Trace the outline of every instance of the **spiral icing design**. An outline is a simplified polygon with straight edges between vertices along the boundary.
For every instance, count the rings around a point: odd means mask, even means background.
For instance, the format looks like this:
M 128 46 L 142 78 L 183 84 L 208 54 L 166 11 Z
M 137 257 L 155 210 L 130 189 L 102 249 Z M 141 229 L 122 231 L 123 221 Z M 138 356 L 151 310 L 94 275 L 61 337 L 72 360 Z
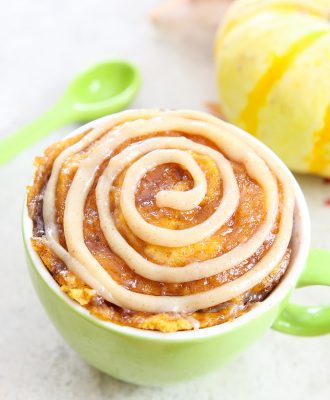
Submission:
M 83 281 L 105 299 L 123 308 L 151 313 L 172 312 L 188 313 L 218 305 L 246 292 L 266 278 L 281 261 L 288 247 L 292 232 L 294 200 L 291 178 L 278 162 L 255 141 L 224 122 L 202 113 L 187 111 L 136 110 L 117 114 L 96 122 L 93 128 L 72 145 L 64 149 L 56 158 L 43 196 L 43 218 L 47 243 L 54 253 Z M 242 195 L 234 165 L 242 166 L 251 181 L 261 189 L 264 211 L 252 235 L 216 256 L 173 267 L 170 262 L 160 264 L 140 253 L 118 227 L 115 210 L 119 210 L 128 230 L 138 241 L 164 250 L 184 249 L 209 239 L 223 228 L 235 214 L 240 206 Z M 84 231 L 86 201 L 92 191 L 95 196 L 97 219 L 105 241 L 113 253 L 138 277 L 166 285 L 189 284 L 224 273 L 254 256 L 271 236 L 275 225 L 277 234 L 267 252 L 245 273 L 228 282 L 183 295 L 157 295 L 138 292 L 124 286 L 103 267 L 99 257 L 95 256 L 86 243 Z M 214 165 L 220 178 L 221 194 L 219 201 L 205 218 L 180 230 L 154 223 L 143 216 L 137 204 L 136 194 L 147 174 L 164 165 L 178 165 L 193 182 L 190 188 L 183 190 L 173 187 L 162 189 L 155 194 L 155 206 L 161 209 L 189 214 L 209 201 L 208 194 L 209 181 L 199 161 L 200 156 Z M 88 154 L 77 163 L 74 176 L 66 194 L 61 233 L 66 240 L 60 239 L 56 193 L 60 174 L 65 172 L 65 161 L 81 151 Z M 111 201 L 114 190 L 117 201 Z

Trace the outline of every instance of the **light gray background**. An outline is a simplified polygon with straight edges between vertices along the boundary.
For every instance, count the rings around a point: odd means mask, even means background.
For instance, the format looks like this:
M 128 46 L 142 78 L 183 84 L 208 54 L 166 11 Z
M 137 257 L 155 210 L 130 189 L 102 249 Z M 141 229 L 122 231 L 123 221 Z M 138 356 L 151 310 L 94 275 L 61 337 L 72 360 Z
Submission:
M 33 290 L 26 270 L 20 232 L 20 214 L 25 187 L 30 178 L 32 157 L 48 144 L 69 131 L 68 127 L 49 136 L 6 166 L 0 168 L 0 219 L 0 399 L 48 399 L 156 399 L 223 399 L 303 399 L 324 400 L 329 398 L 330 386 L 330 337 L 310 338 L 296 338 L 271 331 L 247 352 L 222 370 L 196 381 L 167 388 L 143 388 L 119 382 L 86 365 L 63 341 L 48 320 Z M 43 0 L 1 0 L 0 17 L 0 136 L 8 134 L 35 117 L 53 103 L 74 73 L 98 60 L 114 57 L 126 57 L 136 62 L 142 71 L 144 83 L 134 107 L 168 107 L 205 109 L 205 101 L 216 99 L 213 77 L 211 47 L 198 38 L 198 32 L 190 36 L 189 31 L 179 35 L 175 29 L 155 28 L 147 18 L 148 12 L 159 3 L 155 0 Z M 317 178 L 299 178 L 310 206 L 313 223 L 313 245 L 329 247 L 330 209 L 323 206 L 325 198 L 330 197 L 330 187 Z M 305 302 L 330 301 L 329 290 L 314 288 L 301 291 L 296 297 Z

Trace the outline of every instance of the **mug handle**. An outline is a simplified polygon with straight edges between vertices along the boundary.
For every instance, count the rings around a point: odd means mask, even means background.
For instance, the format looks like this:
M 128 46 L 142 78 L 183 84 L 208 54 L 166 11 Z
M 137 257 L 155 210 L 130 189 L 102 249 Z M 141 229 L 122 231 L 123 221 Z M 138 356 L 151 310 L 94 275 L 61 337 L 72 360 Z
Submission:
M 314 306 L 306 306 L 289 303 L 275 322 L 273 326 L 274 329 L 289 334 L 301 336 L 316 336 L 330 333 L 330 305 Z M 330 286 L 330 252 L 322 249 L 312 249 L 309 254 L 306 266 L 297 284 L 297 288 L 316 285 Z

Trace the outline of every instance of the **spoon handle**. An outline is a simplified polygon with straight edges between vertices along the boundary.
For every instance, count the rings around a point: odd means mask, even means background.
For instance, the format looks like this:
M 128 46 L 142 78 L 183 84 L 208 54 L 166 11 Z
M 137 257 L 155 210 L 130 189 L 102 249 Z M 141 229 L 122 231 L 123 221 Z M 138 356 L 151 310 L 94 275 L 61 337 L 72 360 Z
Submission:
M 57 103 L 53 108 L 43 114 L 32 122 L 16 131 L 16 132 L 1 140 L 0 141 L 0 166 L 15 157 L 19 153 L 37 141 L 45 136 L 50 132 L 58 128 L 71 121 L 70 115 L 67 110 L 61 103 Z

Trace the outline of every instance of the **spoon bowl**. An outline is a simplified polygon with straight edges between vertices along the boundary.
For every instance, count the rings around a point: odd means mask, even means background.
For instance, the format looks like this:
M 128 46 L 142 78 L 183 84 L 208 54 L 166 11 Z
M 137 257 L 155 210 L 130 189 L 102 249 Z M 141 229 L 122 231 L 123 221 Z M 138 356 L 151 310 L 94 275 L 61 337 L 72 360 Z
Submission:
M 118 60 L 113 60 L 100 63 L 85 71 L 78 75 L 69 85 L 62 100 L 71 105 L 78 121 L 86 121 L 119 111 L 127 107 L 130 103 L 139 89 L 140 83 L 140 76 L 136 67 L 126 61 Z

